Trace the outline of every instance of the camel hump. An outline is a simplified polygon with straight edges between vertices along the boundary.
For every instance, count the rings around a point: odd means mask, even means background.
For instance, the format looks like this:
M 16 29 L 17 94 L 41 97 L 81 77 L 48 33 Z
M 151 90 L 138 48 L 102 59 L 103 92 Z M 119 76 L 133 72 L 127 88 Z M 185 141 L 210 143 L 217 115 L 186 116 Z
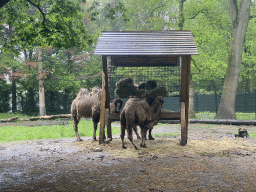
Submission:
M 94 86 L 92 89 L 92 95 L 95 95 L 100 93 L 101 92 L 101 88 L 98 86 Z

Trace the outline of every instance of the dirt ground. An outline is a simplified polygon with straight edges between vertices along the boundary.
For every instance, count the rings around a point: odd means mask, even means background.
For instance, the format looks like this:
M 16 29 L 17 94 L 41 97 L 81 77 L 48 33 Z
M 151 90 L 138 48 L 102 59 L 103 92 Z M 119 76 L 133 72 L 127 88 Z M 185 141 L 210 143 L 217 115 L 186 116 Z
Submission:
M 75 142 L 75 138 L 65 139 L 43 140 L 4 143 L 0 143 L 0 191 L 256 191 L 256 139 L 250 138 L 236 138 L 234 134 L 242 127 L 248 130 L 249 134 L 256 131 L 255 126 L 238 126 L 216 125 L 189 124 L 189 137 L 188 144 L 183 147 L 179 145 L 180 139 L 180 126 L 177 124 L 163 124 L 156 126 L 153 130 L 153 134 L 158 134 L 153 141 L 146 141 L 147 148 L 143 149 L 135 150 L 127 139 L 125 141 L 128 149 L 122 149 L 119 135 L 114 135 L 113 140 L 108 144 L 99 146 L 98 142 L 92 141 L 92 138 L 83 137 L 83 142 Z M 135 140 L 136 145 L 139 147 L 140 140 Z M 99 148 L 103 151 L 96 152 L 95 148 Z

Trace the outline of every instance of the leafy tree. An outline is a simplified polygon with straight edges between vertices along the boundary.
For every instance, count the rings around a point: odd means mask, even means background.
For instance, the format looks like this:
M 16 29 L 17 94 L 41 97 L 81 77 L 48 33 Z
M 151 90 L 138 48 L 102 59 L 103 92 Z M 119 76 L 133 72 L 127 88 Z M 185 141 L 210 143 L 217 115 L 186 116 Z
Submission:
M 187 1 L 184 5 L 185 12 L 184 16 L 185 18 L 184 29 L 191 30 L 199 52 L 199 56 L 192 56 L 191 72 L 193 76 L 192 80 L 196 91 L 203 89 L 207 91 L 220 91 L 222 87 L 226 69 L 227 65 L 229 45 L 230 39 L 230 22 L 228 8 L 228 3 L 225 1 L 217 1 L 201 0 L 196 3 L 192 1 Z
M 3 32 L 0 36 L 0 40 L 2 45 L 1 50 L 6 52 L 9 51 L 13 51 L 18 55 L 21 50 L 33 50 L 34 46 L 45 47 L 50 46 L 58 48 L 70 48 L 74 47 L 87 49 L 89 45 L 93 43 L 94 34 L 93 36 L 87 32 L 87 27 L 85 24 L 85 16 L 82 8 L 85 2 L 84 0 L 42 0 L 38 1 L 26 0 L 12 0 L 1 2 L 0 7 L 0 19 L 1 17 L 0 27 Z M 31 99 L 35 98 L 34 90 L 29 85 L 28 90 Z M 33 70 L 33 74 L 30 79 L 33 83 L 35 75 Z M 24 100 L 24 93 L 19 93 L 20 97 Z M 36 101 L 30 104 L 36 105 Z M 21 84 L 25 85 L 28 83 L 26 82 Z M 26 102 L 22 102 L 22 106 Z M 45 69 L 42 69 L 44 74 Z
M 250 92 L 256 89 L 256 75 L 255 77 L 256 71 L 256 46 L 255 48 L 256 40 L 255 38 L 256 34 L 256 25 L 255 27 L 256 17 L 252 15 L 248 25 L 244 44 L 243 55 L 242 59 L 241 72 L 238 87 L 238 92 L 242 92 L 247 91 L 245 92 Z M 255 14 L 255 8 L 252 9 L 253 14 Z
M 14 58 L 14 54 L 10 53 L 3 53 L 0 58 L 0 65 L 2 68 L 2 77 L 3 81 L 7 76 L 10 81 L 11 81 L 12 85 L 11 89 L 12 97 L 12 112 L 17 112 L 17 101 L 16 99 L 17 95 L 16 84 L 20 79 L 25 77 L 26 75 L 26 74 L 23 69 L 23 68 L 18 60 Z
M 62 47 L 66 48 L 75 47 L 87 47 L 88 43 L 92 43 L 93 40 L 91 35 L 87 31 L 83 21 L 83 17 L 82 10 L 79 3 L 86 2 L 81 0 L 74 1 L 68 0 L 41 0 L 37 1 L 27 0 L 11 0 L 0 9 L 0 20 L 1 30 L 8 28 L 12 31 L 11 38 L 6 38 L 6 33 L 1 33 L 2 50 L 10 50 L 14 51 L 18 48 L 27 48 L 27 46 L 35 45 L 43 47 L 47 46 Z

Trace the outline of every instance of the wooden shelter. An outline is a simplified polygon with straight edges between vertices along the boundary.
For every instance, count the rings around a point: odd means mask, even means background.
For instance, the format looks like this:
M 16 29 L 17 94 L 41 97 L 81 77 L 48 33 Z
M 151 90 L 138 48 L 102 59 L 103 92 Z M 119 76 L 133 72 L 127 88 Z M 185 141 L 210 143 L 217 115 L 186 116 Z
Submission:
M 94 54 L 98 55 L 102 55 L 103 72 L 102 81 L 102 97 L 100 123 L 100 140 L 99 138 L 100 145 L 103 141 L 103 137 L 105 125 L 107 123 L 107 137 L 111 139 L 112 138 L 111 127 L 111 121 L 119 120 L 120 116 L 119 114 L 109 114 L 110 101 L 109 96 L 109 80 L 110 70 L 112 66 L 122 67 L 143 66 L 149 67 L 166 66 L 180 66 L 180 111 L 175 112 L 171 111 L 162 112 L 161 116 L 161 120 L 180 120 L 181 124 L 181 145 L 186 145 L 188 136 L 188 119 L 189 97 L 190 69 L 191 55 L 197 55 L 198 53 L 191 31 L 176 31 L 150 31 L 144 32 L 132 31 L 102 32 L 102 35 L 99 39 Z

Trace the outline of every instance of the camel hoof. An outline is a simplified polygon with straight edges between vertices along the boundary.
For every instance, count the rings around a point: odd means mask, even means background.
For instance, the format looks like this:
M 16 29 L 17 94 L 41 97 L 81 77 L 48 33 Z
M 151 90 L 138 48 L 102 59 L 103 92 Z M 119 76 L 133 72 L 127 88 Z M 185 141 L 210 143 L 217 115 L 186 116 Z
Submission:
M 96 137 L 92 139 L 95 141 L 97 141 Z
M 149 140 L 155 140 L 155 138 L 151 137 L 149 137 Z
M 140 144 L 140 147 L 143 148 L 147 148 L 146 145 L 144 145 Z
M 123 146 L 122 147 L 123 149 L 127 149 L 127 147 Z
M 75 140 L 78 142 L 84 141 L 81 139 L 82 138 Z

